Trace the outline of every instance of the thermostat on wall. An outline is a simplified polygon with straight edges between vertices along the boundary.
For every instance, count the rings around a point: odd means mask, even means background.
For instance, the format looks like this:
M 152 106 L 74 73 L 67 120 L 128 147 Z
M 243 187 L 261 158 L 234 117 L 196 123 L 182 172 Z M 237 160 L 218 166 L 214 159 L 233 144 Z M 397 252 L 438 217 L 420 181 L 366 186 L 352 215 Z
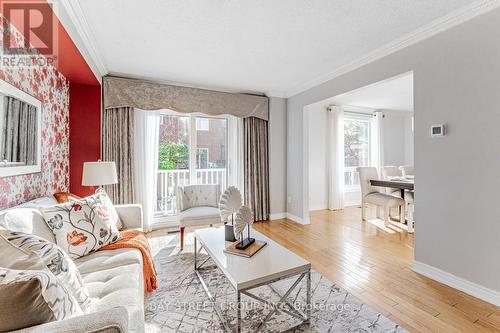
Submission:
M 443 124 L 439 125 L 435 125 L 431 126 L 431 137 L 441 137 L 445 136 L 445 125 Z

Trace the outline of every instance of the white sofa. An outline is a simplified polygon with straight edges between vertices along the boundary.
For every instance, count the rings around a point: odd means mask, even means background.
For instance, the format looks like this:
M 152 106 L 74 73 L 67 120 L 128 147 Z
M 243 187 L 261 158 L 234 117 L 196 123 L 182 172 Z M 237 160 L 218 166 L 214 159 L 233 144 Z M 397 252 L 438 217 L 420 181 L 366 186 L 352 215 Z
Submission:
M 143 261 L 140 251 L 135 249 L 116 249 L 96 252 L 87 256 L 75 260 L 93 301 L 92 310 L 88 313 L 81 316 L 31 327 L 20 330 L 24 332 L 140 332 L 145 331 L 144 311 Z M 55 243 L 55 238 L 36 208 L 40 206 L 55 203 L 55 199 L 49 198 L 36 200 L 8 210 L 10 214 L 15 213 L 25 217 L 21 219 L 12 219 L 8 221 L 4 218 L 6 211 L 0 211 L 0 228 L 21 232 L 34 234 Z M 115 207 L 123 223 L 125 229 L 142 229 L 142 209 L 140 205 L 120 205 Z

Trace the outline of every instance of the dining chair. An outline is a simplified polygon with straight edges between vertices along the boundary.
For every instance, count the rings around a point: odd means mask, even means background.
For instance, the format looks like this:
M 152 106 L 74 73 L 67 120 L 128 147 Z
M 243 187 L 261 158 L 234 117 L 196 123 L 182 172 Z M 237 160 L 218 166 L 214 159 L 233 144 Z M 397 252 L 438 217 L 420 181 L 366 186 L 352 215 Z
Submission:
M 408 232 L 413 232 L 414 230 L 415 219 L 414 208 L 415 207 L 414 200 L 414 192 L 408 190 L 405 194 L 405 199 L 407 214 L 407 224 Z
M 378 187 L 371 185 L 370 180 L 378 180 L 379 178 L 377 168 L 373 167 L 359 167 L 356 169 L 359 174 L 362 202 L 361 201 L 362 215 L 362 221 L 366 221 L 366 204 L 372 204 L 377 206 L 377 217 L 379 217 L 379 210 L 381 207 L 384 211 L 384 222 L 387 227 L 390 222 L 390 209 L 394 207 L 400 207 L 400 221 L 404 221 L 405 217 L 405 203 L 403 199 L 383 192 L 383 190 Z
M 221 218 L 219 210 L 219 202 L 221 194 L 221 186 L 218 184 L 211 185 L 196 185 L 178 186 L 176 189 L 176 198 L 178 215 L 177 216 L 180 226 L 180 248 L 183 249 L 184 243 L 184 232 L 186 227 L 208 225 L 212 225 L 217 223 L 221 223 Z
M 398 167 L 394 166 L 385 166 L 383 167 L 382 168 L 382 177 L 384 180 L 388 180 L 393 177 L 396 177 L 401 176 L 401 172 Z M 391 195 L 400 196 L 400 189 L 386 188 L 386 193 Z
M 412 166 L 400 166 L 399 168 L 401 171 L 403 177 L 410 176 L 414 176 L 414 167 Z

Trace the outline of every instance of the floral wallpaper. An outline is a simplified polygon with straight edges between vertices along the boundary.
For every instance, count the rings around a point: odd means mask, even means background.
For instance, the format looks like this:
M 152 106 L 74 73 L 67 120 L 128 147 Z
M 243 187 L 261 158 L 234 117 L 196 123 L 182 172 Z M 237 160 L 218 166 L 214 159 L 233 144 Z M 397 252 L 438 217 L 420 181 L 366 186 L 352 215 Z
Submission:
M 0 66 L 0 78 L 30 94 L 42 101 L 42 140 L 41 173 L 0 178 L 0 209 L 11 207 L 27 201 L 59 191 L 67 191 L 69 186 L 69 82 L 53 65 L 42 65 L 18 66 Z M 21 44 L 24 37 L 8 23 L 7 23 L 15 42 Z M 0 16 L 0 39 L 3 45 L 3 36 L 4 18 Z

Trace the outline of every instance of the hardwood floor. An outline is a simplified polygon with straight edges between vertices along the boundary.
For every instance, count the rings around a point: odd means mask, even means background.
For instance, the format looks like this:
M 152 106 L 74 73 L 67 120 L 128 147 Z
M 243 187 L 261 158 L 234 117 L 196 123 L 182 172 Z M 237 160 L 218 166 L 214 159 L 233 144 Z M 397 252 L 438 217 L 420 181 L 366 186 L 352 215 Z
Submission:
M 286 219 L 255 223 L 254 228 L 311 262 L 314 269 L 346 289 L 371 306 L 408 330 L 414 332 L 500 332 L 500 308 L 475 298 L 415 273 L 410 269 L 413 258 L 413 236 L 397 227 L 387 229 L 377 220 L 361 223 L 361 209 L 356 207 L 350 207 L 342 211 L 319 211 L 311 212 L 311 224 L 303 226 Z M 369 210 L 367 217 L 374 217 L 376 212 Z

